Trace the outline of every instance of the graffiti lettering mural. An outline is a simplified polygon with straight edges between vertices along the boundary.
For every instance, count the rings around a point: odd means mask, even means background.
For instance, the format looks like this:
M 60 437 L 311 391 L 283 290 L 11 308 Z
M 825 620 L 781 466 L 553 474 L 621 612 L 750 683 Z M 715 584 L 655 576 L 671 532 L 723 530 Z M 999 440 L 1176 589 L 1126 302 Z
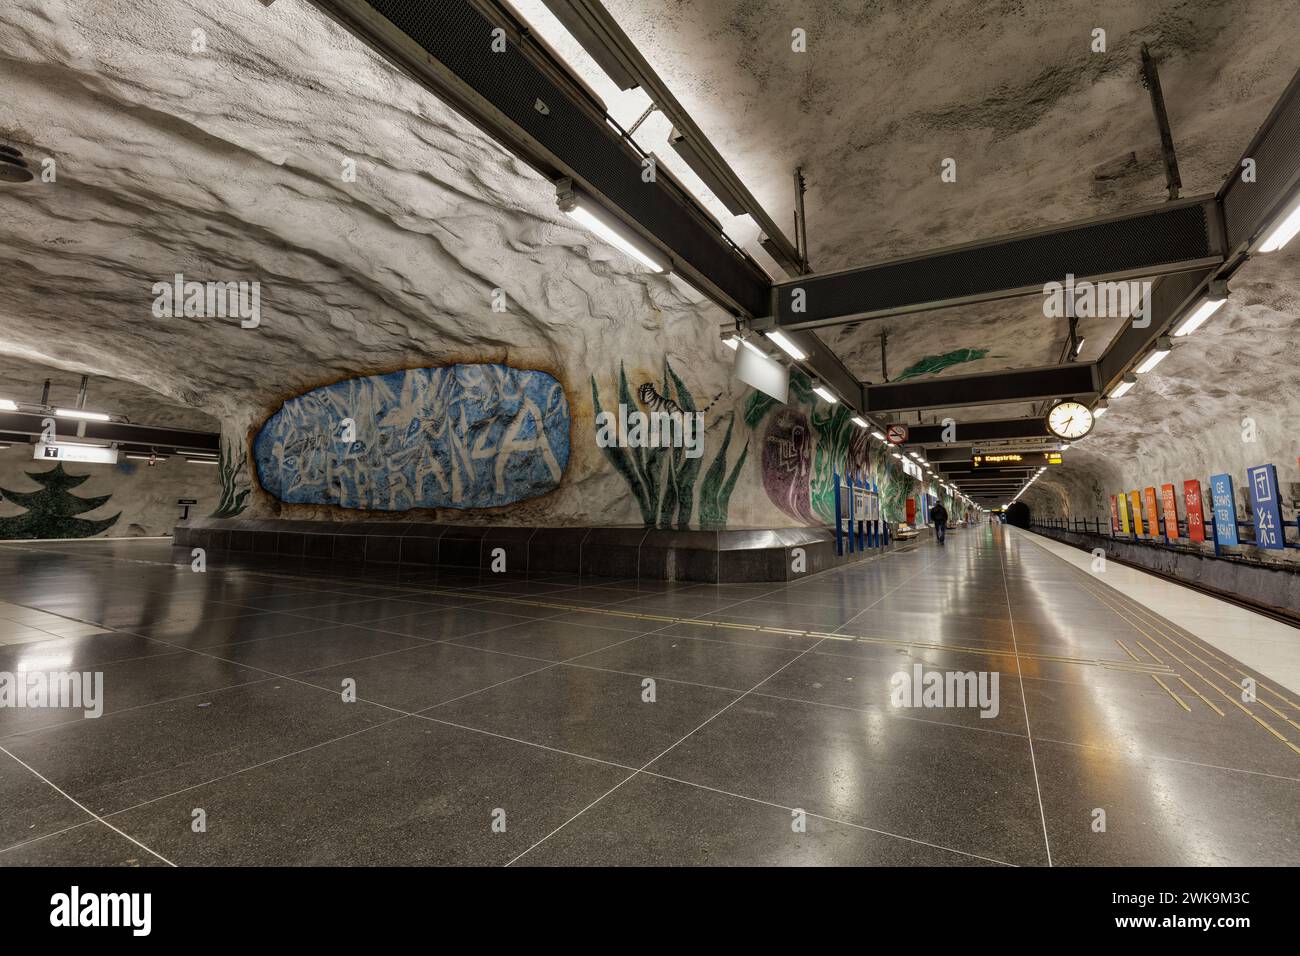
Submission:
M 404 371 L 346 380 L 308 392 L 288 401 L 258 432 L 253 449 L 259 481 L 268 492 L 287 503 L 331 504 L 346 508 L 400 511 L 416 508 L 476 508 L 500 506 L 545 494 L 558 485 L 569 458 L 570 413 L 567 398 L 560 383 L 547 373 L 493 364 L 466 364 Z

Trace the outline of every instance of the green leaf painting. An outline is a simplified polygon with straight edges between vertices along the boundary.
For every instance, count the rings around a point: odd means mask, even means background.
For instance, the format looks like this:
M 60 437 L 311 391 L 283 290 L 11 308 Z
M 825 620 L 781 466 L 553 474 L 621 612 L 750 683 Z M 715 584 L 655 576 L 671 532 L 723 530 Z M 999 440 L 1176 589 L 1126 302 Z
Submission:
M 687 457 L 685 448 L 623 448 L 606 446 L 602 452 L 628 486 L 637 503 L 645 527 L 684 530 L 690 529 L 696 506 L 697 486 L 703 457 Z M 698 496 L 700 501 L 699 526 L 711 530 L 725 529 L 730 497 L 748 451 L 748 441 L 728 476 L 726 469 L 726 458 L 735 417 L 733 412 L 722 445 L 706 475 Z M 672 403 L 684 416 L 699 412 L 694 395 L 666 358 L 661 381 L 650 399 L 655 403 Z M 619 403 L 632 410 L 649 411 L 634 401 L 624 364 L 619 364 Z M 594 411 L 598 417 L 603 411 L 598 385 L 593 374 L 591 381 Z

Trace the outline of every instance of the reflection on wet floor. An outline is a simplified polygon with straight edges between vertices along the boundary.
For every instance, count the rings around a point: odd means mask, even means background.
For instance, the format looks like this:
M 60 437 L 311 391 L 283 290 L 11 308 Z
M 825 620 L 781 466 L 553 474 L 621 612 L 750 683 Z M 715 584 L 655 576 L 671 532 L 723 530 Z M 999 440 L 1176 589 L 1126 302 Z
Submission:
M 945 550 L 930 542 L 791 584 L 710 586 L 554 576 L 527 579 L 443 570 L 313 574 L 303 569 L 173 567 L 166 542 L 73 542 L 0 546 L 0 672 L 97 671 L 104 675 L 104 717 L 53 708 L 0 708 L 0 864 L 1009 864 L 1294 865 L 1300 862 L 1300 710 L 1294 694 L 1017 533 L 979 526 L 953 533 Z M 996 708 L 961 695 L 964 674 L 997 688 Z M 207 832 L 192 832 L 193 809 L 206 811 Z M 1255 700 L 1242 701 L 1241 679 L 1256 681 Z

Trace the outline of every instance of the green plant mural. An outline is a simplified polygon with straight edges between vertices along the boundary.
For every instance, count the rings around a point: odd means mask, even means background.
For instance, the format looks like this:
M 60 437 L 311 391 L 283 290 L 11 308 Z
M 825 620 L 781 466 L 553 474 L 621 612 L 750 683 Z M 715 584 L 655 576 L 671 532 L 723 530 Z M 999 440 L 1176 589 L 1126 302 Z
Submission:
M 245 510 L 250 488 L 238 489 L 237 485 L 243 479 L 243 472 L 247 462 L 247 454 L 241 451 L 236 458 L 235 443 L 222 440 L 219 468 L 222 492 L 217 508 L 210 516 L 220 518 L 237 516 Z
M 964 348 L 955 350 L 939 355 L 927 355 L 905 369 L 892 381 L 899 382 L 922 374 L 932 374 L 952 366 L 981 359 L 989 355 L 989 350 Z
M 67 474 L 60 463 L 46 473 L 26 473 L 30 479 L 42 486 L 41 490 L 30 492 L 17 492 L 7 489 L 0 489 L 3 498 L 27 509 L 26 513 L 0 519 L 0 539 L 86 538 L 96 535 L 113 526 L 120 519 L 121 512 L 109 518 L 93 520 L 72 517 L 97 509 L 109 501 L 111 494 L 81 499 L 68 491 L 86 482 L 90 475 L 76 476 Z
M 690 458 L 683 447 L 666 448 L 622 447 L 602 446 L 602 452 L 627 484 L 637 502 L 645 528 L 688 530 L 695 508 L 696 486 L 703 457 Z M 726 527 L 730 497 L 748 453 L 748 441 L 729 475 L 725 469 L 734 421 L 733 413 L 720 449 L 706 473 L 700 493 L 700 529 L 719 530 Z M 690 390 L 665 358 L 661 385 L 652 399 L 672 404 L 684 415 L 696 414 L 698 408 Z M 630 411 L 639 409 L 633 399 L 624 364 L 619 365 L 618 402 Z M 594 374 L 591 378 L 593 407 L 597 418 L 604 412 Z
M 700 529 L 705 530 L 722 530 L 726 528 L 730 497 L 748 454 L 749 446 L 748 440 L 728 477 L 726 473 L 726 455 L 731 440 L 735 417 L 734 411 L 729 418 L 727 428 L 718 453 L 705 476 L 700 503 Z

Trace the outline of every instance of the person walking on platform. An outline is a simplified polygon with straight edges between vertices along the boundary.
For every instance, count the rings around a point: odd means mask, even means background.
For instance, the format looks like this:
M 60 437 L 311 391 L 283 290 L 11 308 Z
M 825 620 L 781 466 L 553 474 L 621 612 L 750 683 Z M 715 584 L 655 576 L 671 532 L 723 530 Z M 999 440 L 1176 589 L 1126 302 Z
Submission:
M 937 540 L 942 547 L 945 543 L 945 539 L 948 520 L 949 516 L 941 501 L 938 500 L 930 512 L 930 519 L 934 526 Z

